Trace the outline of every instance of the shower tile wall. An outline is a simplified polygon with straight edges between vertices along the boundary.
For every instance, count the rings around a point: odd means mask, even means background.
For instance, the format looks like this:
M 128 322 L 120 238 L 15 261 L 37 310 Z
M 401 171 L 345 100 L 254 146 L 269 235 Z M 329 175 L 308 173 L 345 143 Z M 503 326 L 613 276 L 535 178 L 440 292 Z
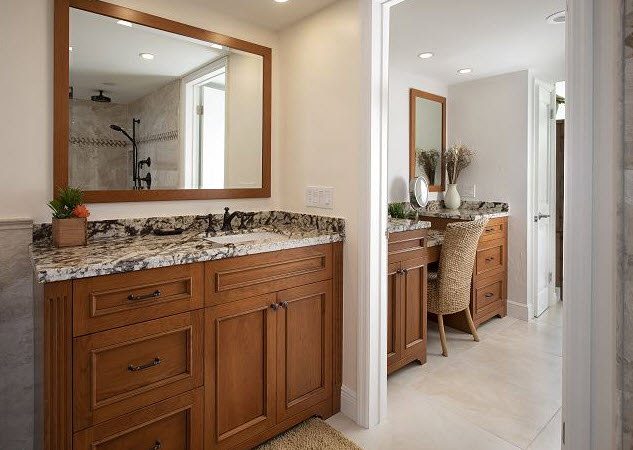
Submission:
M 633 450 L 633 0 L 625 0 L 625 59 L 624 63 L 625 77 L 625 115 L 624 122 L 625 136 L 624 187 L 625 191 L 624 200 L 624 233 L 625 239 L 623 315 L 619 324 L 621 340 L 618 353 L 621 372 L 621 377 L 619 381 L 622 397 L 621 413 L 622 417 L 622 449 L 627 450 Z
M 128 185 L 129 173 L 128 154 L 131 149 L 131 145 L 121 133 L 110 129 L 110 124 L 116 124 L 126 128 L 128 124 L 127 105 L 111 103 L 99 103 L 88 100 L 72 99 L 70 103 L 70 141 L 69 145 L 70 167 L 70 182 L 72 186 L 79 187 L 85 190 L 107 190 L 126 189 Z
M 139 118 L 141 122 L 137 129 L 139 156 L 140 160 L 150 157 L 152 161 L 149 170 L 152 176 L 152 189 L 174 189 L 180 186 L 180 151 L 179 136 L 180 78 L 127 105 L 130 123 L 133 118 Z M 147 168 L 143 168 L 140 174 L 142 178 L 147 172 Z

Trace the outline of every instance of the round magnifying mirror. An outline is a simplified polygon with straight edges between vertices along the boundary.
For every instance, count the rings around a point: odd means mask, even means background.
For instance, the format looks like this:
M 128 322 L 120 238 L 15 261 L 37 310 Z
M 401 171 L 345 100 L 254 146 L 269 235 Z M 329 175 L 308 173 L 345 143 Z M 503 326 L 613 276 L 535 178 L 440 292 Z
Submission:
M 428 182 L 425 177 L 420 176 L 413 178 L 410 182 L 409 188 L 410 196 L 410 203 L 415 207 L 421 208 L 426 206 L 428 202 L 429 192 Z

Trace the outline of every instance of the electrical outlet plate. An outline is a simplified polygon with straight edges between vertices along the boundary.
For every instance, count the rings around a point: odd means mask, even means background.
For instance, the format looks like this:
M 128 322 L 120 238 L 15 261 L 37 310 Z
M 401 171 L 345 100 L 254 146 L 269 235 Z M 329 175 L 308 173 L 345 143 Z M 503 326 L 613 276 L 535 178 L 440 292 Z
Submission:
M 308 186 L 306 189 L 306 199 L 305 203 L 307 207 L 311 207 L 327 209 L 333 209 L 333 187 L 321 186 Z
M 473 184 L 461 184 L 458 186 L 458 190 L 461 196 L 467 198 L 476 198 L 476 186 Z

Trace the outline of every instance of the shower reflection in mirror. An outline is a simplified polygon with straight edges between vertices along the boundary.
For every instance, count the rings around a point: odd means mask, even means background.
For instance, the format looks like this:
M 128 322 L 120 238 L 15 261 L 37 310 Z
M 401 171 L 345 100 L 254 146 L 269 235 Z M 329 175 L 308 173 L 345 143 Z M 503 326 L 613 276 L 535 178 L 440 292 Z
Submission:
M 258 188 L 262 186 L 263 61 L 261 56 L 135 24 L 123 27 L 113 18 L 70 8 L 70 87 L 69 172 L 70 184 L 87 190 L 194 189 Z

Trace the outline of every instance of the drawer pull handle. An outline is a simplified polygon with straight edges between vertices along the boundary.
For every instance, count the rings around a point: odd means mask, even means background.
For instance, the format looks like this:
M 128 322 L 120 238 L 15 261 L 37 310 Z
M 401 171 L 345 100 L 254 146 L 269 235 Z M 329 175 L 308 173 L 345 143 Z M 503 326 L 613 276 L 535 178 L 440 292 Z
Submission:
M 273 303 L 272 305 L 271 303 L 271 308 L 275 311 L 277 311 L 279 308 L 279 304 L 275 303 Z
M 286 309 L 287 309 L 289 305 L 288 306 L 288 302 L 284 301 L 282 301 L 281 304 L 282 307 Z
M 156 290 L 151 293 L 146 294 L 137 296 L 135 296 L 131 294 L 128 296 L 128 300 L 134 301 L 147 299 L 159 297 L 161 296 L 161 292 L 160 290 Z
M 495 258 L 493 257 L 489 257 L 485 259 L 485 262 L 488 263 L 494 261 Z
M 489 228 L 485 229 L 486 234 L 487 233 L 491 233 L 495 231 L 495 229 L 493 228 Z
M 143 365 L 135 366 L 131 364 L 128 367 L 128 371 L 132 372 L 136 372 L 152 367 L 159 365 L 161 363 L 161 359 L 158 356 L 153 359 L 155 360 Z
M 155 445 L 149 450 L 157 450 L 161 449 L 162 445 L 161 441 L 160 440 L 156 440 Z
M 487 298 L 491 298 L 495 295 L 492 293 L 486 293 L 485 296 Z

